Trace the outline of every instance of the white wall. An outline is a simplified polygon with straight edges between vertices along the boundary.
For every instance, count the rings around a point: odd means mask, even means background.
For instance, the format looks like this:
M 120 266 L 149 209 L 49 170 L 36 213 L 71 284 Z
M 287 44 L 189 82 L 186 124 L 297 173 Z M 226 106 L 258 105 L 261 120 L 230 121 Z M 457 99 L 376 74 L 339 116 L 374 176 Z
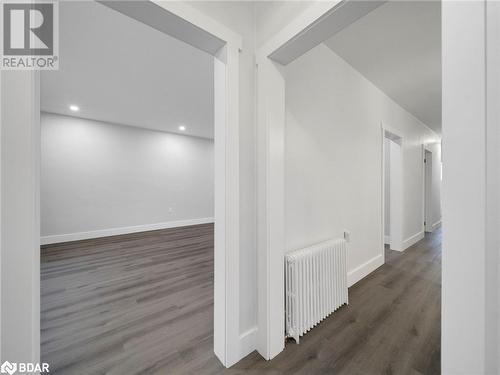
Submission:
M 42 113 L 41 119 L 42 143 L 41 156 L 41 237 L 72 234 L 171 222 L 213 218 L 214 202 L 214 179 L 213 140 L 198 138 L 46 113 Z M 87 237 L 94 237 L 91 232 Z
M 402 152 L 403 168 L 403 237 L 407 245 L 414 236 L 422 235 L 423 217 L 423 177 L 422 144 L 438 139 L 437 135 L 415 118 L 396 104 L 366 79 L 324 45 L 320 45 L 289 65 L 286 74 L 287 126 L 286 131 L 286 249 L 290 250 L 311 244 L 331 237 L 340 237 L 345 228 L 351 232 L 351 239 L 348 263 L 350 282 L 353 283 L 382 263 L 383 259 L 381 243 L 382 227 L 381 217 L 382 157 L 381 123 L 391 127 L 403 138 Z
M 256 25 L 255 32 L 256 46 L 257 48 L 263 46 L 266 42 L 290 23 L 290 21 L 297 17 L 315 2 L 310 0 L 302 0 L 282 1 L 259 1 L 255 2 L 255 19 Z

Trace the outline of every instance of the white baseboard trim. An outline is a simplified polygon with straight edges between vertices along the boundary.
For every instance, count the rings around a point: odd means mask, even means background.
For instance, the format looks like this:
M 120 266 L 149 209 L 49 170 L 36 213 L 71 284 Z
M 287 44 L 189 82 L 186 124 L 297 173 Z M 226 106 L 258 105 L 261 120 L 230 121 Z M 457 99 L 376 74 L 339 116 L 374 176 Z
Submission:
M 379 254 L 371 259 L 350 271 L 349 271 L 347 276 L 348 282 L 348 287 L 353 285 L 384 264 L 384 258 L 382 254 Z
M 89 239 L 105 237 L 125 234 L 164 229 L 187 226 L 211 223 L 215 222 L 213 217 L 211 218 L 203 218 L 174 221 L 152 224 L 134 226 L 108 229 L 84 232 L 57 235 L 41 236 L 41 242 L 42 245 Z
M 390 244 L 390 236 L 386 235 L 384 237 L 384 244 Z
M 439 220 L 432 225 L 432 231 L 436 230 L 437 229 L 441 226 L 441 219 Z
M 423 231 L 417 233 L 403 241 L 402 248 L 403 252 L 405 250 L 425 237 L 425 232 Z
M 255 326 L 240 335 L 240 359 L 242 359 L 248 355 L 249 354 L 256 350 L 257 344 L 257 334 L 258 330 L 257 326 Z

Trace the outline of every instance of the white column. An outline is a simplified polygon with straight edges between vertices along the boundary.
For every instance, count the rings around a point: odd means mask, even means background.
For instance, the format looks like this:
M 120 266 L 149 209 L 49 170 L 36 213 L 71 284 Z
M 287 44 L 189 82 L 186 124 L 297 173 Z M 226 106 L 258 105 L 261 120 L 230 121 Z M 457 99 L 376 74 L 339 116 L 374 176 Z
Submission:
M 1 73 L 1 146 L 1 196 L 0 261 L 1 265 L 0 278 L 1 292 L 0 296 L 1 308 L 1 346 L 0 361 L 23 362 L 38 362 L 40 353 L 40 259 L 39 184 L 40 139 L 39 110 L 39 74 L 32 72 L 10 71 Z
M 496 1 L 488 1 L 486 7 L 486 34 L 486 64 L 487 68 L 486 75 L 487 96 L 486 111 L 486 150 L 487 166 L 486 173 L 487 177 L 486 186 L 486 219 L 487 223 L 486 236 L 486 324 L 486 374 L 500 374 L 500 244 L 499 238 L 500 234 L 500 201 L 499 197 L 500 157 L 499 147 L 500 131 L 500 3 Z
M 258 223 L 258 304 L 258 338 L 257 349 L 264 358 L 271 359 L 281 352 L 284 348 L 284 250 L 285 245 L 284 232 L 284 183 L 285 131 L 285 82 L 282 66 L 265 57 L 258 61 L 257 76 L 258 123 L 257 128 L 257 201 Z
M 214 277 L 214 351 L 223 364 L 228 367 L 240 360 L 239 315 L 240 298 L 245 298 L 239 295 L 239 173 L 239 62 L 239 51 L 238 47 L 226 45 L 214 60 L 214 69 L 215 141 L 215 254 Z
M 486 227 L 486 121 L 485 1 L 462 2 L 454 1 L 443 1 L 442 8 L 443 120 L 443 183 L 442 187 L 443 229 L 442 292 L 442 374 L 485 374 L 485 345 L 486 323 L 485 319 Z

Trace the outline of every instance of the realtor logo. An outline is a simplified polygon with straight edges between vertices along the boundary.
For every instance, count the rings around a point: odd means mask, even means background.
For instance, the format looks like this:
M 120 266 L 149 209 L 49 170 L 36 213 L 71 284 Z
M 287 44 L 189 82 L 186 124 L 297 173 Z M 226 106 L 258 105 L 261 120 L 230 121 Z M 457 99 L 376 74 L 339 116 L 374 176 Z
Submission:
M 52 55 L 53 51 L 53 4 L 14 4 L 4 3 L 3 17 L 4 29 L 4 55 Z
M 12 0 L 14 1 L 2 1 L 1 11 L 2 27 L 3 34 L 1 40 L 2 46 L 1 69 L 29 70 L 37 69 L 44 70 L 53 70 L 58 68 L 58 3 L 50 1 L 31 3 L 27 1 Z

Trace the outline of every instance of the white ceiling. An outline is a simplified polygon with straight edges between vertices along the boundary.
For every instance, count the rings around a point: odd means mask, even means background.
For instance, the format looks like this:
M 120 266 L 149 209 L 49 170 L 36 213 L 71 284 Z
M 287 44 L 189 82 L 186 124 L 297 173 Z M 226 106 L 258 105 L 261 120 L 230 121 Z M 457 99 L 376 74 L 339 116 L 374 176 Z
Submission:
M 43 71 L 41 82 L 41 106 L 44 111 L 164 131 L 180 133 L 213 139 L 213 56 L 147 26 L 101 4 L 94 2 L 78 2 L 60 2 L 60 69 L 56 71 Z M 80 111 L 76 114 L 68 109 L 71 104 L 79 105 Z M 178 130 L 180 125 L 186 126 L 185 133 Z
M 381 6 L 329 39 L 325 44 L 383 91 L 396 102 L 439 134 L 441 133 L 441 5 L 439 1 L 391 1 Z

